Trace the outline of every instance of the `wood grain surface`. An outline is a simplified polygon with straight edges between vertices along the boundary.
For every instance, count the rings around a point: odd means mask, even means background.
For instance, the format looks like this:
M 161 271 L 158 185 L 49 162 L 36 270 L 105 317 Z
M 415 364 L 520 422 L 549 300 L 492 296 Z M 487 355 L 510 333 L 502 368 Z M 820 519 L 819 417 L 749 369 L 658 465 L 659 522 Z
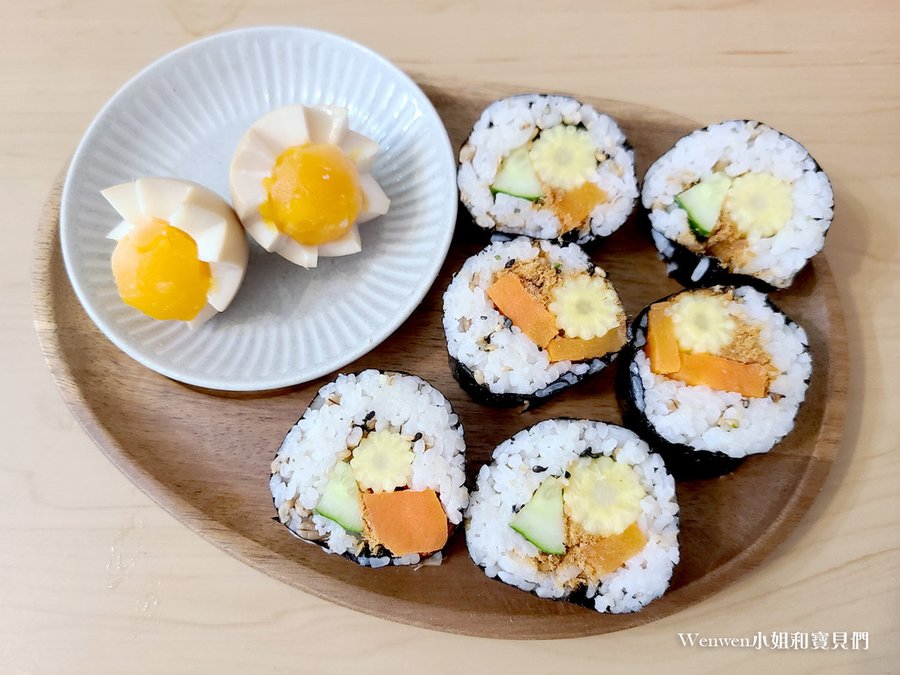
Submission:
M 895 672 L 900 656 L 900 515 L 900 445 L 893 425 L 900 389 L 892 369 L 900 342 L 900 264 L 894 201 L 900 176 L 900 142 L 896 122 L 900 106 L 900 7 L 891 2 L 650 2 L 561 5 L 543 2 L 442 3 L 435 0 L 319 3 L 151 0 L 124 5 L 109 0 L 0 2 L 0 200 L 5 206 L 0 264 L 0 417 L 6 430 L 0 462 L 0 668 L 4 672 L 358 672 L 360 664 L 412 673 L 426 665 L 435 672 L 584 672 L 661 669 L 682 672 Z M 501 81 L 522 89 L 560 90 L 639 103 L 706 123 L 731 117 L 761 118 L 806 143 L 834 181 L 839 214 L 826 249 L 848 326 L 850 369 L 844 439 L 821 494 L 787 540 L 740 582 L 673 616 L 611 635 L 535 642 L 484 640 L 421 630 L 353 612 L 282 584 L 221 552 L 154 504 L 99 452 L 62 403 L 34 339 L 29 281 L 35 230 L 46 194 L 84 129 L 105 100 L 141 67 L 172 49 L 211 32 L 244 25 L 302 24 L 337 32 L 368 45 L 412 73 L 472 81 Z M 868 632 L 868 650 L 685 648 L 677 634 L 742 637 L 779 631 Z
M 732 474 L 712 480 L 679 483 L 681 559 L 666 595 L 637 614 L 604 615 L 567 603 L 542 600 L 486 578 L 467 556 L 461 531 L 452 539 L 442 566 L 370 570 L 302 543 L 273 519 L 268 467 L 281 440 L 330 375 L 292 389 L 248 394 L 222 393 L 186 386 L 149 371 L 122 353 L 99 332 L 79 304 L 66 275 L 59 246 L 59 185 L 53 186 L 37 238 L 34 285 L 36 325 L 45 357 L 73 414 L 109 458 L 160 504 L 232 555 L 289 584 L 352 609 L 422 627 L 476 636 L 528 639 L 577 637 L 625 629 L 674 613 L 739 580 L 788 535 L 817 496 L 833 460 L 841 436 L 848 374 L 846 333 L 833 278 L 824 259 L 816 259 L 791 288 L 774 297 L 783 310 L 808 331 L 815 370 L 793 432 L 765 456 L 752 457 Z M 441 318 L 442 295 L 455 271 L 489 239 L 462 210 L 451 250 L 431 290 L 410 318 L 386 341 L 340 372 L 356 372 L 369 368 L 408 371 L 424 377 L 449 398 L 467 434 L 467 470 L 470 480 L 502 440 L 541 420 L 556 417 L 587 418 L 622 423 L 612 381 L 616 365 L 532 411 L 482 407 L 461 391 L 450 373 Z M 593 260 L 609 273 L 630 316 L 681 287 L 667 278 L 649 236 L 646 216 L 639 208 L 619 231 L 591 248 Z M 667 113 L 632 104 L 592 98 L 584 100 L 618 120 L 635 150 L 638 174 L 697 124 Z M 459 149 L 483 110 L 492 100 L 522 92 L 512 87 L 449 81 L 430 83 L 418 77 L 445 124 L 454 147 Z

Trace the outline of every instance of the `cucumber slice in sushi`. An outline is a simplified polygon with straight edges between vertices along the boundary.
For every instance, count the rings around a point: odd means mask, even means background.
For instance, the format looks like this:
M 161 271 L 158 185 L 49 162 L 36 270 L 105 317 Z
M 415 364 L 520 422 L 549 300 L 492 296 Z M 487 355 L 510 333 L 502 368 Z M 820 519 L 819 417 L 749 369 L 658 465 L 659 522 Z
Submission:
M 349 532 L 361 532 L 363 527 L 361 503 L 359 490 L 350 465 L 344 462 L 339 462 L 334 468 L 325 487 L 321 498 L 314 511 L 320 515 L 336 522 Z
M 532 201 L 541 199 L 543 192 L 543 188 L 532 166 L 527 146 L 523 146 L 512 151 L 503 161 L 494 182 L 490 187 L 493 193 L 502 193 Z
M 715 228 L 719 218 L 725 198 L 732 182 L 724 173 L 715 173 L 694 186 L 676 196 L 675 201 L 687 214 L 690 227 L 698 237 L 707 238 Z
M 552 477 L 544 481 L 531 498 L 510 521 L 510 527 L 547 554 L 565 554 L 565 526 L 563 508 L 563 488 L 559 479 Z

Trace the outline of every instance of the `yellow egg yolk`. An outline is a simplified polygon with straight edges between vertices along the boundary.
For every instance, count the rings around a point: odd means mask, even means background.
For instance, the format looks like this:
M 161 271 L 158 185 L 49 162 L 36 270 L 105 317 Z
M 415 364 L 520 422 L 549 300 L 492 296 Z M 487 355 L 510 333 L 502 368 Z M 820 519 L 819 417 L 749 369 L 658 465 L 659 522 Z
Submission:
M 268 197 L 260 206 L 260 215 L 269 223 L 302 245 L 319 245 L 339 239 L 349 230 L 361 210 L 363 197 L 357 168 L 338 146 L 324 144 L 290 147 L 277 158 L 271 175 L 262 181 Z
M 163 221 L 154 222 L 134 228 L 118 242 L 112 256 L 112 271 L 121 297 L 124 302 L 154 319 L 189 321 L 196 317 L 207 302 L 207 295 L 211 285 L 210 264 L 200 260 L 196 243 L 191 236 Z

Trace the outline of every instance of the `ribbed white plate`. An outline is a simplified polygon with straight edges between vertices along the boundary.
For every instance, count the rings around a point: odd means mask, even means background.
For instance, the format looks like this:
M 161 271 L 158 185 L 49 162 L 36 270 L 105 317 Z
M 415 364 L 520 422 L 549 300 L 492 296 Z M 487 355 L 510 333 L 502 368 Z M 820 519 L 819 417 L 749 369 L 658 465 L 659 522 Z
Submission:
M 206 388 L 247 391 L 283 387 L 314 379 L 346 365 L 377 346 L 407 318 L 429 289 L 446 256 L 456 219 L 457 199 L 455 162 L 446 130 L 428 99 L 409 77 L 377 54 L 349 40 L 310 29 L 279 27 L 247 29 L 217 35 L 181 48 L 149 66 L 117 92 L 97 116 L 76 151 L 64 186 L 60 220 L 62 251 L 71 282 L 87 313 L 113 343 L 144 365 L 174 379 Z M 349 257 L 321 259 L 316 270 L 301 269 L 251 243 L 250 263 L 244 283 L 229 309 L 193 332 L 179 322 L 155 322 L 120 301 L 109 267 L 114 243 L 105 237 L 120 219 L 99 193 L 102 188 L 143 176 L 166 176 L 194 180 L 228 196 L 228 169 L 233 149 L 248 125 L 269 110 L 292 103 L 347 106 L 351 128 L 377 140 L 383 146 L 372 172 L 392 201 L 388 215 L 361 226 L 363 252 Z

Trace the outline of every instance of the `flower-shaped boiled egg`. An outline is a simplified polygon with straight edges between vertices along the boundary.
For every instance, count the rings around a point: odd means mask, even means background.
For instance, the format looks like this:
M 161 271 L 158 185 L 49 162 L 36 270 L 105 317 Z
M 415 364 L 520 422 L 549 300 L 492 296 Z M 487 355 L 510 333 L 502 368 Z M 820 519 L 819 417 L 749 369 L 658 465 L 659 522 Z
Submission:
M 387 213 L 389 200 L 368 170 L 380 149 L 378 143 L 348 128 L 348 116 L 346 108 L 291 105 L 274 110 L 256 121 L 243 136 L 234 153 L 230 170 L 230 190 L 235 209 L 248 233 L 267 251 L 277 253 L 296 264 L 307 268 L 316 267 L 318 258 L 354 254 L 362 249 L 357 225 Z
M 112 186 L 101 192 L 124 220 L 107 236 L 117 242 L 112 257 L 112 271 L 120 296 L 124 302 L 154 319 L 183 321 L 193 328 L 199 326 L 217 313 L 225 310 L 234 298 L 244 277 L 248 260 L 248 243 L 244 231 L 232 208 L 215 193 L 193 182 L 166 178 L 140 178 L 134 181 Z

